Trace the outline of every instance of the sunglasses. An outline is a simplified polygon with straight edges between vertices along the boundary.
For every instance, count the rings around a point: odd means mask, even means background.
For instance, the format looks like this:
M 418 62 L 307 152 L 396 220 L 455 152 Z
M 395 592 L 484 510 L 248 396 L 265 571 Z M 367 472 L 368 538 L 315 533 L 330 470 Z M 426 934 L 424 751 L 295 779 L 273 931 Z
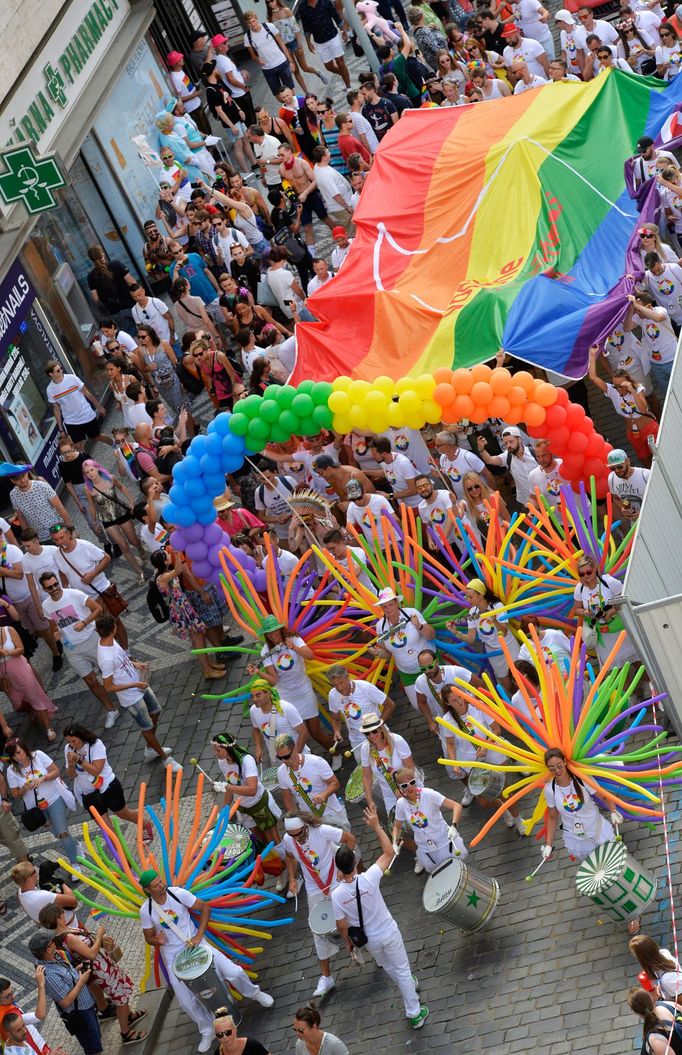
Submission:
M 593 573 L 593 571 L 579 571 L 578 573 L 578 577 L 583 578 L 591 577 Z
M 50 584 L 43 584 L 44 589 L 49 592 L 51 592 L 59 588 L 59 584 L 55 582 L 56 583 Z
M 66 525 L 60 522 L 61 523 L 56 523 L 51 526 L 49 530 L 50 534 L 55 534 L 62 530 L 66 530 Z
M 404 783 L 399 783 L 398 786 L 400 790 L 405 790 L 410 787 L 416 786 L 417 782 L 415 777 L 409 781 Z
M 436 669 L 438 664 L 437 665 L 437 660 L 427 665 L 420 665 L 420 670 L 424 672 Z
M 480 491 L 482 486 L 478 485 L 471 485 L 470 487 L 466 488 L 467 493 L 472 493 L 475 491 Z
M 293 750 L 289 752 L 289 753 L 276 756 L 278 760 L 282 761 L 286 761 L 290 759 L 291 758 L 293 754 Z
M 216 1038 L 220 1039 L 226 1037 L 232 1036 L 234 1030 L 232 1029 L 222 1031 L 216 1031 L 215 1034 Z

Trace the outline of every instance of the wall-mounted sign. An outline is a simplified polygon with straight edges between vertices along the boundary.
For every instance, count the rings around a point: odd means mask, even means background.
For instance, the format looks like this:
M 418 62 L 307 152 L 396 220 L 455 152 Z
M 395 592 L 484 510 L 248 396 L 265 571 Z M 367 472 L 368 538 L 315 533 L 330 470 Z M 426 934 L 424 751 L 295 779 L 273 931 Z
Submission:
M 31 215 L 37 214 L 54 208 L 57 204 L 52 191 L 66 185 L 66 180 L 54 156 L 48 155 L 39 159 L 35 157 L 30 147 L 24 146 L 0 152 L 0 160 L 4 163 L 5 171 L 0 174 L 0 197 L 9 205 L 20 201 Z

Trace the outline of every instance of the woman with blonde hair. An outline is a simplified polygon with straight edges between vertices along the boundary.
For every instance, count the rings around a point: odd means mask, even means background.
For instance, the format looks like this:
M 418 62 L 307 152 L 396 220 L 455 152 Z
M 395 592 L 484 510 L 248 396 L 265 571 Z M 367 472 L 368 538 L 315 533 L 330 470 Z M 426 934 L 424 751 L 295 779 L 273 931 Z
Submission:
M 399 794 L 399 790 L 395 774 L 401 769 L 414 770 L 415 765 L 410 747 L 402 736 L 391 732 L 385 722 L 377 714 L 369 712 L 362 717 L 361 730 L 366 739 L 361 748 L 362 779 L 367 803 L 370 808 L 374 805 L 374 797 L 373 782 L 377 780 L 387 815 L 395 808 Z
M 469 524 L 482 546 L 484 546 L 491 518 L 491 512 L 504 522 L 509 523 L 510 513 L 503 498 L 497 491 L 493 491 L 481 476 L 472 470 L 463 474 L 462 483 L 464 499 L 457 503 L 457 514 Z
M 682 1003 L 682 971 L 680 965 L 666 949 L 661 948 L 654 939 L 646 935 L 638 934 L 630 940 L 628 947 L 637 960 L 642 969 L 648 976 L 651 982 L 659 988 L 661 995 L 664 999 Z
M 272 1055 L 259 1041 L 249 1037 L 239 1037 L 236 1024 L 227 1007 L 217 1009 L 215 1013 L 215 1035 L 220 1044 L 216 1051 L 216 1055 Z
M 637 231 L 639 238 L 639 250 L 642 266 L 644 266 L 644 258 L 648 252 L 656 252 L 664 264 L 671 263 L 679 263 L 678 255 L 670 245 L 662 242 L 658 225 L 650 222 L 644 222 L 639 224 Z
M 100 522 L 110 542 L 120 547 L 123 557 L 133 570 L 142 584 L 145 580 L 142 565 L 132 553 L 132 548 L 136 548 L 143 559 L 144 555 L 143 544 L 137 535 L 133 523 L 133 500 L 123 481 L 92 459 L 86 459 L 83 463 L 83 475 L 87 502 L 92 517 Z

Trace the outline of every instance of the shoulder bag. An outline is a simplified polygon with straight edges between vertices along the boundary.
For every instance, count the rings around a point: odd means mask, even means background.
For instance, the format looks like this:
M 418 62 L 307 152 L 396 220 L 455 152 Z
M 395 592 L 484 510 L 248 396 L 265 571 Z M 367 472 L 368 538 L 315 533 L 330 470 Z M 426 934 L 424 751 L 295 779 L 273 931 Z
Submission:
M 368 938 L 364 929 L 364 925 L 359 886 L 359 878 L 356 878 L 356 886 L 355 890 L 357 905 L 359 922 L 359 926 L 351 926 L 347 927 L 349 939 L 356 948 L 362 948 L 368 944 Z
M 109 613 L 115 618 L 127 610 L 128 606 L 127 602 L 120 594 L 116 585 L 112 583 L 103 591 L 98 590 L 92 582 L 88 584 L 83 584 L 92 588 L 100 599 Z M 67 564 L 78 576 L 83 582 L 83 577 L 81 573 L 68 559 L 65 553 L 61 550 L 61 555 Z
M 46 815 L 46 811 L 39 807 L 38 802 L 37 792 L 34 788 L 33 792 L 35 799 L 35 806 L 30 808 L 25 808 L 23 813 L 19 816 L 24 827 L 30 832 L 35 832 L 45 825 L 47 821 Z M 33 775 L 33 769 L 31 766 L 31 772 Z

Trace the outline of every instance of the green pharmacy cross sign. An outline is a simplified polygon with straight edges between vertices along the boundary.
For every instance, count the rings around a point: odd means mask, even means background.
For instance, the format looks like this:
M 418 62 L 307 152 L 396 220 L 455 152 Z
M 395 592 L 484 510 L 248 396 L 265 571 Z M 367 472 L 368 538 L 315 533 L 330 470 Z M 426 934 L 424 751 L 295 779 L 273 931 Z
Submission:
M 28 146 L 24 145 L 0 153 L 6 171 L 0 174 L 0 196 L 7 205 L 21 200 L 29 214 L 34 215 L 54 208 L 57 204 L 53 194 L 54 189 L 66 186 L 65 179 L 53 155 L 46 155 L 38 160 Z

